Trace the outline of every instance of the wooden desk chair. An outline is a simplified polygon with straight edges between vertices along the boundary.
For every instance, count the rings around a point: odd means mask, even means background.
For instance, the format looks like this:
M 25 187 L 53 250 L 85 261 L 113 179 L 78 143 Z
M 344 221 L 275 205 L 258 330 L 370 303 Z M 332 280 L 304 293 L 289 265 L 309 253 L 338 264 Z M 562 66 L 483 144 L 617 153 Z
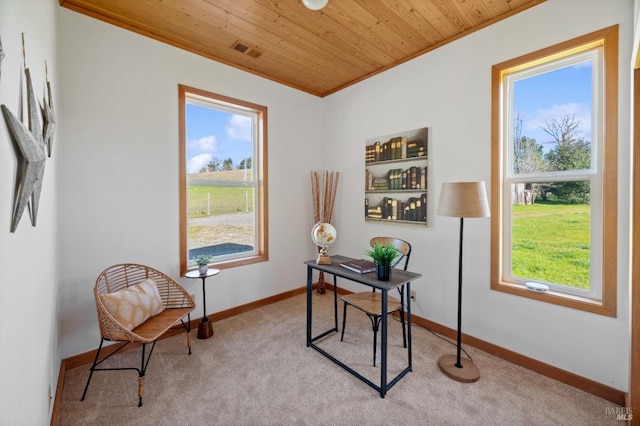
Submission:
M 380 322 L 382 318 L 381 293 L 374 290 L 371 292 L 365 292 L 353 293 L 340 297 L 344 303 L 341 341 L 343 341 L 346 322 L 347 305 L 353 306 L 366 314 L 369 318 L 371 322 L 374 335 L 373 346 L 373 367 L 376 363 L 377 339 L 377 334 Z M 407 242 L 400 239 L 388 237 L 375 237 L 370 240 L 371 248 L 377 243 L 384 245 L 391 244 L 398 249 L 399 253 L 398 257 L 393 262 L 392 267 L 394 268 L 402 263 L 403 269 L 407 270 L 408 265 L 411 253 L 411 245 Z M 404 285 L 397 289 L 400 296 L 400 300 L 388 295 L 387 315 L 397 311 L 399 312 L 402 325 L 403 337 L 403 344 L 405 348 L 407 347 L 406 336 L 406 331 L 404 317 Z
M 105 269 L 97 278 L 94 290 L 101 340 L 81 400 L 85 398 L 94 371 L 119 370 L 136 370 L 138 374 L 138 407 L 142 406 L 145 373 L 157 340 L 173 326 L 182 326 L 187 332 L 188 353 L 191 354 L 190 333 L 190 313 L 195 309 L 195 303 L 187 291 L 171 278 L 163 273 L 147 266 L 136 264 L 118 264 Z M 108 368 L 96 368 L 103 362 L 132 342 L 136 342 L 142 344 L 142 359 L 140 368 L 134 367 Z M 122 342 L 119 347 L 100 359 L 100 352 L 105 341 Z M 145 358 L 146 344 L 151 344 L 151 349 Z M 187 323 L 183 322 L 186 315 Z

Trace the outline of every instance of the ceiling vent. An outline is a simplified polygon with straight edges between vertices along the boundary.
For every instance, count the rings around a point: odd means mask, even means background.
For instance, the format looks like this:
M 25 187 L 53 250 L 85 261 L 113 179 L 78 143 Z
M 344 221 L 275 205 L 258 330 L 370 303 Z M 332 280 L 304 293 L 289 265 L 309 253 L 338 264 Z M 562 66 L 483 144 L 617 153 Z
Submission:
M 253 58 L 258 58 L 261 54 L 261 52 L 256 49 L 248 47 L 247 45 L 239 41 L 236 41 L 231 47 L 235 50 L 239 52 L 249 56 Z

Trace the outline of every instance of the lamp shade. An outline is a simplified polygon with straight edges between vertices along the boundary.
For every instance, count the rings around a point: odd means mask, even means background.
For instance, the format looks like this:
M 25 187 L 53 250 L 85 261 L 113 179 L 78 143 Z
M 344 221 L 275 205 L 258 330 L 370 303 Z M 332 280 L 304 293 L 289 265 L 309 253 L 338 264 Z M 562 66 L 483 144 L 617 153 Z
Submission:
M 328 0 L 302 0 L 303 5 L 308 8 L 312 10 L 319 10 L 326 6 L 328 2 Z
M 437 209 L 437 214 L 443 216 L 467 218 L 472 218 L 489 217 L 490 213 L 484 181 L 476 182 L 451 182 L 442 184 L 439 201 Z

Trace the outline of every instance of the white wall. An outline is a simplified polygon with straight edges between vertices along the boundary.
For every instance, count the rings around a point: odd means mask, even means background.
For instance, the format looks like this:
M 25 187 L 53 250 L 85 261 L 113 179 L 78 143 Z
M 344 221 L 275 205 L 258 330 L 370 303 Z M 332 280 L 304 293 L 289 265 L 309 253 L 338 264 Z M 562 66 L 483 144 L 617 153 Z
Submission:
M 619 106 L 619 155 L 618 318 L 610 318 L 531 300 L 490 290 L 490 219 L 472 219 L 465 222 L 465 252 L 463 302 L 463 331 L 478 338 L 621 390 L 628 388 L 628 339 L 630 151 L 630 57 L 633 23 L 633 1 L 550 0 L 524 12 L 335 94 L 325 99 L 326 122 L 324 138 L 334 143 L 333 151 L 343 153 L 334 157 L 332 166 L 345 171 L 335 224 L 340 234 L 341 253 L 359 255 L 373 235 L 390 235 L 408 239 L 414 246 L 410 269 L 423 274 L 423 278 L 414 283 L 419 315 L 455 329 L 457 310 L 457 252 L 459 220 L 435 215 L 441 184 L 447 181 L 484 180 L 490 190 L 491 170 L 491 65 L 615 24 L 620 23 Z M 352 159 L 362 158 L 366 139 L 424 126 L 429 126 L 429 165 L 428 226 L 424 228 L 363 223 L 362 215 L 362 179 L 365 165 Z
M 635 21 L 634 30 L 634 40 L 632 54 L 632 66 L 635 66 L 637 58 L 640 40 L 640 0 L 634 0 L 634 23 Z
M 490 291 L 489 286 L 489 219 L 468 220 L 465 230 L 465 299 L 463 328 L 466 333 L 621 390 L 627 390 L 628 360 L 628 295 L 630 104 L 629 67 L 633 22 L 631 1 L 552 0 L 322 100 L 58 7 L 56 0 L 0 0 L 0 33 L 7 56 L 1 65 L 0 102 L 17 111 L 21 59 L 20 33 L 27 33 L 27 63 L 35 76 L 36 93 L 41 95 L 45 58 L 53 84 L 58 122 L 54 156 L 48 163 L 38 225 L 33 229 L 24 217 L 15 235 L 9 232 L 16 160 L 2 119 L 0 126 L 0 221 L 5 228 L 0 243 L 0 398 L 7 409 L 0 410 L 0 424 L 45 424 L 49 419 L 48 385 L 55 386 L 60 359 L 96 348 L 99 339 L 92 289 L 96 275 L 109 264 L 126 261 L 147 263 L 178 277 L 178 175 L 177 84 L 184 84 L 265 105 L 269 108 L 270 262 L 222 271 L 207 294 L 210 313 L 220 311 L 301 286 L 305 279 L 303 262 L 314 254 L 308 237 L 312 219 L 308 172 L 321 167 L 342 172 L 334 219 L 340 236 L 332 251 L 360 257 L 370 237 L 385 234 L 408 239 L 415 245 L 411 268 L 425 275 L 415 285 L 421 316 L 455 328 L 457 245 L 458 221 L 434 215 L 441 182 L 476 178 L 490 182 L 490 67 L 495 63 L 617 23 L 620 27 L 620 120 L 618 318 L 612 319 Z M 371 137 L 424 126 L 430 127 L 429 226 L 425 228 L 363 223 L 362 214 L 363 141 Z M 180 279 L 185 286 L 201 298 L 199 283 Z M 61 320 L 59 345 L 56 318 Z
M 57 177 L 59 150 L 55 138 L 53 158 L 47 160 L 36 228 L 31 226 L 29 215 L 26 210 L 15 233 L 10 233 L 10 227 L 16 177 L 17 157 L 3 118 L 0 118 L 0 402 L 0 425 L 39 425 L 48 424 L 50 416 L 49 386 L 55 391 L 60 362 L 56 310 L 58 289 L 56 245 L 57 233 Z M 26 65 L 30 70 L 36 97 L 42 100 L 45 75 L 45 60 L 47 61 L 49 78 L 52 83 L 56 106 L 60 92 L 57 80 L 55 3 L 48 0 L 0 0 L 0 34 L 6 57 L 1 63 L 0 92 L 0 103 L 6 105 L 15 115 L 19 115 L 20 85 L 22 70 L 22 47 L 21 34 L 25 33 Z
M 58 137 L 60 148 L 60 243 L 62 355 L 66 357 L 97 348 L 99 337 L 92 290 L 98 274 L 109 265 L 122 262 L 135 262 L 151 265 L 179 279 L 178 130 L 178 83 L 268 106 L 269 229 L 269 261 L 224 271 L 206 284 L 214 287 L 207 292 L 207 308 L 210 314 L 303 286 L 306 278 L 303 262 L 314 256 L 309 234 L 313 220 L 308 171 L 320 167 L 324 141 L 321 137 L 322 103 L 320 99 L 101 22 L 66 9 L 59 9 L 59 60 L 64 70 L 60 76 L 60 88 L 64 96 L 58 103 L 62 119 Z M 181 279 L 182 284 L 197 296 L 198 306 L 202 306 L 200 281 Z

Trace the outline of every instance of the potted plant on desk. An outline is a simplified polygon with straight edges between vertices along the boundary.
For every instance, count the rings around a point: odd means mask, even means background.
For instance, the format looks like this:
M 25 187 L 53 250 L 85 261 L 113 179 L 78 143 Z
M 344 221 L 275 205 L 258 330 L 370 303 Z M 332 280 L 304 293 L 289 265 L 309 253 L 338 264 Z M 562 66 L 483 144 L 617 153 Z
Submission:
M 195 262 L 198 266 L 199 271 L 200 275 L 205 275 L 207 272 L 208 268 L 208 264 L 213 257 L 214 256 L 206 255 L 200 255 L 196 257 Z
M 375 243 L 372 249 L 366 250 L 366 254 L 371 257 L 377 266 L 377 279 L 381 281 L 389 281 L 391 274 L 391 265 L 393 261 L 397 256 L 399 252 L 397 248 L 390 244 L 383 245 L 379 243 Z

